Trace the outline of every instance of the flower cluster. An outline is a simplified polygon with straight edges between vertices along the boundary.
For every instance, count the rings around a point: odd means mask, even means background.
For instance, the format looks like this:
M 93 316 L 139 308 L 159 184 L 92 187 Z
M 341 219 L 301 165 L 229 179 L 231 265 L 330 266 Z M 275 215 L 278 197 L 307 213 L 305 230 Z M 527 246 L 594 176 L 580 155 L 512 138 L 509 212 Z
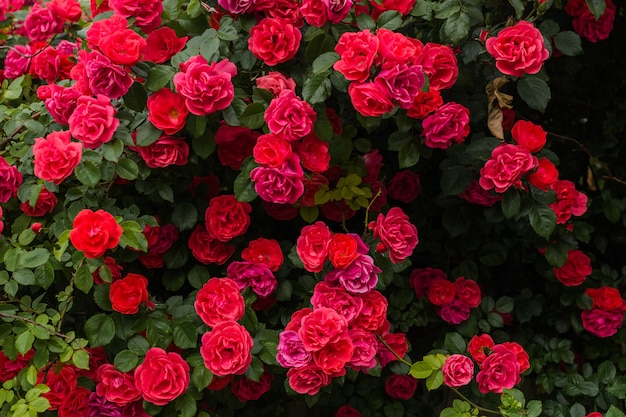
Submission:
M 626 310 L 626 304 L 621 296 L 620 291 L 612 287 L 603 286 L 599 288 L 589 288 L 585 290 L 585 294 L 592 299 L 592 304 L 591 309 L 585 310 L 581 313 L 581 317 L 583 326 L 586 330 L 595 335 L 602 338 L 606 338 L 614 335 L 623 324 L 624 314 Z

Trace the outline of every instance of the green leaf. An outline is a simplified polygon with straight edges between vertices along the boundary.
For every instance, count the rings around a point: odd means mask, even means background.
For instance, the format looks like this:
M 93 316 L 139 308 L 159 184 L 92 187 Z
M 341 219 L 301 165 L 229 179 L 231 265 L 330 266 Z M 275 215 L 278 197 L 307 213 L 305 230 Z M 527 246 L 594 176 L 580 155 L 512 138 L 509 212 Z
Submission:
M 447 169 L 443 170 L 440 181 L 443 194 L 447 196 L 460 194 L 471 184 L 472 178 L 471 172 L 466 166 L 454 166 Z
M 204 390 L 211 382 L 213 378 L 213 374 L 203 365 L 199 365 L 194 368 L 192 372 L 191 379 L 194 386 L 200 391 Z
M 101 178 L 100 171 L 96 165 L 92 162 L 88 161 L 83 161 L 75 168 L 74 172 L 78 180 L 82 183 L 86 185 L 90 188 L 95 188 L 98 184 Z
M 35 338 L 32 332 L 27 330 L 17 336 L 15 340 L 15 347 L 19 353 L 23 355 L 31 349 Z
M 123 96 L 124 104 L 129 108 L 138 112 L 141 112 L 146 109 L 147 94 L 143 85 L 138 82 L 134 82 L 131 86 L 127 93 Z
M 153 125 L 149 122 L 146 122 L 137 128 L 136 141 L 136 145 L 142 147 L 148 146 L 157 141 L 162 135 L 162 131 L 158 129 Z
M 74 281 L 77 288 L 83 292 L 87 294 L 91 289 L 93 285 L 93 277 L 91 273 L 87 264 L 83 264 L 76 271 L 74 277 Z
M 547 261 L 551 266 L 556 267 L 562 267 L 566 263 L 568 250 L 566 245 L 562 242 L 559 242 L 555 244 L 551 244 L 546 247 L 545 257 Z
M 176 415 L 180 417 L 193 417 L 196 415 L 197 407 L 197 403 L 195 399 L 188 393 L 179 397 L 174 401 L 173 406 L 176 411 Z
M 426 386 L 429 391 L 435 390 L 436 389 L 440 387 L 443 383 L 443 374 L 441 370 L 442 369 L 440 369 L 436 371 L 426 379 Z
M 443 225 L 450 235 L 452 237 L 457 237 L 469 231 L 473 221 L 466 208 L 467 207 L 455 206 L 449 208 L 444 211 L 442 219 Z
M 446 19 L 442 29 L 445 35 L 449 38 L 451 42 L 455 44 L 466 38 L 469 33 L 470 27 L 470 15 L 461 11 L 460 12 L 452 15 Z
M 247 107 L 239 117 L 240 120 L 243 125 L 251 129 L 259 129 L 263 127 L 265 123 L 264 118 L 265 110 L 265 106 L 261 103 L 252 103 Z
M 35 285 L 36 283 L 35 276 L 31 269 L 19 269 L 13 273 L 13 278 L 18 284 L 23 285 Z
M 586 3 L 589 9 L 594 16 L 596 20 L 596 21 L 602 16 L 603 16 L 606 10 L 606 1 L 604 0 L 585 0 Z M 605 417 L 609 417 L 608 415 Z
M 332 88 L 331 81 L 327 78 L 328 74 L 325 72 L 319 74 L 315 74 L 308 78 L 304 83 L 302 91 L 302 95 L 303 99 L 311 104 L 315 104 L 323 102 L 330 96 Z
M 137 178 L 139 173 L 139 168 L 135 161 L 127 158 L 123 158 L 118 161 L 115 171 L 122 179 L 133 180 Z
M 159 196 L 164 200 L 170 202 L 174 203 L 174 192 L 172 188 L 172 187 L 167 184 L 159 184 L 157 187 L 158 192 L 157 190 Z
M 312 64 L 312 68 L 313 74 L 317 74 L 324 73 L 333 67 L 334 63 L 338 61 L 340 57 L 336 52 L 326 52 L 316 57 Z
M 49 260 L 50 253 L 47 249 L 43 248 L 36 248 L 31 251 L 27 252 L 21 256 L 19 260 L 19 264 L 25 267 L 30 268 L 35 268 L 44 264 Z
M 104 314 L 97 314 L 88 319 L 85 323 L 84 328 L 85 333 L 92 347 L 99 346 L 104 346 L 111 342 L 115 334 L 115 325 L 111 317 Z
M 434 370 L 432 366 L 428 363 L 424 361 L 419 361 L 412 364 L 410 369 L 409 374 L 417 379 L 423 379 L 428 378 L 432 374 Z
M 184 231 L 193 229 L 198 220 L 198 211 L 194 205 L 190 203 L 184 202 L 176 205 L 173 211 L 171 216 L 172 222 L 180 231 Z
M 479 251 L 479 259 L 482 264 L 489 266 L 497 266 L 502 264 L 506 261 L 507 257 L 507 248 L 504 244 L 497 242 L 489 242 L 483 245 L 482 245 Z
M 122 139 L 116 138 L 102 145 L 101 148 L 103 153 L 103 157 L 107 160 L 113 162 L 117 162 L 122 154 L 124 149 L 124 145 Z
M 508 313 L 512 312 L 515 304 L 514 299 L 510 297 L 506 296 L 501 296 L 496 302 L 495 306 L 495 310 L 500 313 Z
M 542 412 L 542 405 L 541 401 L 535 400 L 533 400 L 528 402 L 527 407 L 527 412 L 526 417 L 538 417 Z
M 387 10 L 380 15 L 377 20 L 376 24 L 378 28 L 385 28 L 392 31 L 397 29 L 401 27 L 403 22 L 402 16 L 398 11 L 394 10 Z
M 546 82 L 537 77 L 529 76 L 518 81 L 517 90 L 521 98 L 533 109 L 543 113 L 547 105 L 551 98 L 551 92 L 549 87 Z
M 239 37 L 239 33 L 233 26 L 227 25 L 221 25 L 217 33 L 218 38 L 225 41 L 232 41 L 238 38 Z
M 510 219 L 514 217 L 519 211 L 521 206 L 521 199 L 520 195 L 518 191 L 514 189 L 509 189 L 503 196 L 501 203 L 501 207 L 503 214 L 506 219 Z
M 447 333 L 445 337 L 444 346 L 452 353 L 464 353 L 466 349 L 467 345 L 465 339 L 458 333 L 455 332 L 451 333 Z
M 399 169 L 409 168 L 417 164 L 420 158 L 420 153 L 417 144 L 413 139 L 411 141 L 402 146 L 398 154 Z
M 313 63 L 317 57 L 327 52 L 333 52 L 335 47 L 336 43 L 333 37 L 327 34 L 322 33 L 314 38 L 307 47 L 305 51 L 305 56 L 307 61 Z
M 299 210 L 300 215 L 303 220 L 310 224 L 314 222 L 318 218 L 319 214 L 319 208 L 317 207 L 309 207 L 301 206 Z
M 186 120 L 185 127 L 194 138 L 201 137 L 205 133 L 206 127 L 207 122 L 206 117 L 192 114 L 189 114 Z
M 206 159 L 215 151 L 216 145 L 213 134 L 208 132 L 204 132 L 208 134 L 206 134 L 201 137 L 192 137 L 192 147 L 194 152 L 202 159 Z
M 572 31 L 564 31 L 557 34 L 554 38 L 555 47 L 561 52 L 565 55 L 570 56 L 575 56 L 583 53 L 581 39 L 579 35 Z
M 180 323 L 174 323 L 172 332 L 175 345 L 182 349 L 189 349 L 196 348 L 198 335 L 194 324 L 189 322 L 184 322 Z
M 508 0 L 510 4 L 514 9 L 515 11 L 516 19 L 521 19 L 523 15 L 525 8 L 525 7 L 521 0 Z
M 201 1 L 199 0 L 190 0 L 186 8 L 187 15 L 192 19 L 193 19 L 201 15 L 202 11 Z M 171 18 L 173 21 L 176 17 L 172 16 Z
M 149 70 L 148 76 L 145 84 L 146 88 L 152 91 L 157 91 L 164 87 L 172 80 L 174 75 L 175 75 L 176 71 L 172 66 L 168 65 L 157 65 Z
M 547 205 L 538 203 L 532 207 L 529 214 L 529 218 L 531 226 L 538 235 L 548 239 L 556 227 L 556 215 L 552 209 Z
M 250 173 L 254 168 L 258 166 L 252 157 L 248 157 L 242 164 L 242 170 L 236 178 L 234 182 L 234 194 L 237 200 L 243 202 L 252 202 L 258 195 L 254 188 L 254 184 L 250 178 Z
M 258 382 L 260 378 L 264 371 L 264 366 L 261 360 L 254 356 L 253 357 L 250 366 L 246 369 L 245 373 L 245 377 L 253 381 Z
M 116 369 L 122 372 L 128 372 L 135 368 L 139 361 L 139 358 L 137 353 L 131 350 L 122 350 L 115 356 L 114 361 L 114 365 Z
M 77 368 L 82 369 L 88 370 L 89 368 L 89 353 L 85 350 L 80 349 L 82 350 L 77 350 L 73 352 L 72 358 L 72 362 Z
M 373 18 L 366 13 L 362 13 L 357 16 L 357 22 L 359 29 L 364 30 L 368 30 L 372 31 L 376 29 L 376 23 Z
M 386 417 L 403 417 L 405 414 L 405 409 L 403 405 L 400 401 L 395 401 L 385 406 L 383 410 Z

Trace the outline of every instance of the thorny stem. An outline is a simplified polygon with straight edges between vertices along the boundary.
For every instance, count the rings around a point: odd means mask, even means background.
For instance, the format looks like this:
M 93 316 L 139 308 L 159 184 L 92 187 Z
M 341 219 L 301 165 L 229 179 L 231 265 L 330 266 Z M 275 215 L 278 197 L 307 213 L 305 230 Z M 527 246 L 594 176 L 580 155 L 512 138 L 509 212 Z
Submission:
M 71 337 L 62 333 L 53 330 L 33 320 L 23 317 L 16 315 L 8 314 L 0 312 L 0 317 L 2 317 L 21 321 L 26 322 L 35 326 L 42 328 L 47 331 L 52 335 L 60 337 L 64 339 L 71 339 Z
M 591 162 L 596 164 L 600 166 L 606 173 L 602 178 L 610 180 L 626 186 L 626 181 L 614 176 L 607 164 L 603 162 L 596 157 L 592 155 L 580 141 L 576 139 L 571 137 L 550 132 L 546 132 L 550 135 L 557 138 L 573 142 L 586 154 Z
M 376 194 L 371 200 L 366 209 L 365 215 L 365 219 L 364 224 L 365 222 L 365 227 L 364 232 L 366 232 L 368 228 L 369 218 L 369 214 L 371 207 L 376 199 L 381 195 L 382 189 L 379 189 Z
M 503 415 L 499 411 L 486 408 L 480 406 L 475 403 L 467 397 L 461 393 L 455 388 L 451 387 L 447 387 L 449 388 L 465 401 L 469 403 L 473 407 L 480 411 L 487 413 L 498 415 Z M 410 367 L 413 365 L 403 358 L 398 355 L 398 353 L 393 350 L 380 334 L 376 334 L 377 339 L 402 363 Z

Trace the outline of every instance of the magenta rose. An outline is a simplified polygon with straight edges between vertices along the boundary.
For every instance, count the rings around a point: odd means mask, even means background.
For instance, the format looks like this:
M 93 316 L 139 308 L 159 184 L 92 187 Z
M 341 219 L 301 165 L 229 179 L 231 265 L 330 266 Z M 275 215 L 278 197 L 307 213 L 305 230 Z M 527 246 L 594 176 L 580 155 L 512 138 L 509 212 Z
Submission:
M 414 99 L 418 94 L 424 83 L 425 78 L 421 65 L 408 65 L 404 63 L 397 63 L 393 65 L 384 65 L 382 70 L 375 79 L 375 82 L 382 84 L 388 92 L 388 97 L 399 106 L 404 109 L 410 108 Z
M 254 182 L 255 190 L 262 200 L 279 204 L 293 204 L 304 194 L 304 183 L 303 185 L 304 174 L 297 155 L 294 154 L 279 166 L 275 168 L 262 166 L 254 168 L 250 173 L 250 179 Z
M 585 329 L 591 333 L 601 338 L 605 338 L 615 335 L 623 323 L 624 313 L 623 309 L 611 310 L 606 310 L 598 308 L 594 308 L 590 310 L 584 310 L 581 314 L 582 324 Z
M 55 11 L 39 4 L 35 4 L 29 12 L 24 21 L 24 29 L 28 38 L 32 41 L 46 41 L 54 35 L 63 31 L 63 27 L 64 21 Z
M 13 79 L 25 74 L 28 72 L 29 67 L 31 60 L 31 56 L 33 52 L 31 47 L 27 45 L 15 45 L 8 50 L 4 62 L 4 76 L 8 79 Z
M 82 49 L 79 53 L 79 66 L 81 63 L 84 67 L 86 81 L 90 90 L 96 95 L 101 94 L 111 99 L 117 99 L 125 95 L 132 85 L 133 81 L 127 70 L 122 66 L 112 63 L 109 58 L 97 51 L 87 52 Z
M 387 193 L 389 197 L 404 203 L 410 203 L 420 194 L 421 190 L 420 176 L 416 173 L 410 170 L 402 170 L 395 173 L 394 175 L 387 185 Z
M 246 261 L 232 262 L 227 269 L 227 277 L 231 279 L 235 282 L 239 289 L 243 291 L 249 285 L 254 292 L 261 297 L 268 297 L 276 288 L 278 283 L 274 275 L 267 265 Z
M 433 148 L 447 149 L 454 143 L 462 143 L 469 134 L 470 130 L 470 117 L 469 110 L 461 104 L 451 102 L 445 104 L 437 109 L 425 118 L 422 123 L 426 146 Z
M 82 142 L 84 147 L 90 149 L 94 149 L 111 140 L 115 131 L 121 122 L 115 116 L 116 112 L 112 104 L 110 99 L 103 95 L 98 94 L 96 97 L 82 96 L 78 98 L 76 107 L 68 121 L 71 135 Z
M 255 2 L 254 0 L 218 0 L 219 7 L 220 6 L 230 14 L 237 15 L 247 13 L 251 11 L 254 8 Z
M 177 91 L 185 97 L 188 110 L 192 113 L 199 116 L 205 116 L 227 108 L 231 103 L 234 97 L 234 87 L 231 79 L 238 74 L 236 66 L 227 59 L 209 64 L 201 55 L 196 55 L 180 65 L 180 72 L 174 75 L 173 81 Z
M 491 393 L 502 393 L 503 389 L 512 389 L 515 385 L 521 381 L 520 372 L 520 366 L 514 353 L 503 345 L 497 345 L 492 348 L 492 352 L 484 361 L 481 365 L 480 370 L 476 376 L 479 391 L 484 394 Z
M 68 121 L 77 106 L 77 102 L 81 95 L 78 91 L 72 88 L 64 87 L 55 84 L 41 85 L 37 90 L 38 97 L 43 100 L 44 100 L 46 107 L 57 123 L 67 126 L 69 125 Z
M 470 383 L 474 374 L 474 365 L 471 359 L 464 355 L 458 354 L 454 354 L 447 357 L 441 369 L 443 374 L 444 384 L 453 388 L 464 386 Z
M 377 362 L 376 361 L 377 347 L 378 343 L 375 334 L 371 331 L 357 327 L 349 329 L 349 335 L 352 341 L 354 350 L 353 351 L 352 356 L 347 366 L 356 370 L 363 370 L 370 369 L 376 366 Z
M 8 164 L 4 157 L 0 156 L 0 203 L 6 203 L 12 197 L 17 196 L 17 191 L 22 182 L 22 175 L 17 167 Z
M 297 332 L 292 330 L 288 330 L 280 332 L 276 358 L 279 364 L 285 368 L 302 367 L 307 365 L 312 362 L 312 357 L 310 352 L 306 350 Z
M 573 17 L 572 25 L 577 34 L 592 42 L 597 42 L 608 38 L 613 28 L 616 12 L 616 7 L 611 0 L 606 0 L 606 7 L 603 15 L 596 19 L 585 2 L 585 0 L 569 0 L 565 6 L 565 10 L 569 15 Z
M 521 187 L 521 177 L 529 171 L 536 167 L 538 163 L 538 159 L 527 150 L 519 146 L 508 144 L 503 144 L 495 148 L 492 152 L 491 157 L 480 171 L 479 185 L 486 190 L 494 189 L 497 193 L 503 193 L 512 186 L 519 188 Z
M 389 250 L 389 258 L 394 263 L 400 263 L 412 254 L 414 249 L 418 243 L 418 233 L 416 228 L 409 220 L 408 216 L 398 207 L 392 207 L 386 215 L 380 214 L 375 221 L 369 223 L 368 228 L 373 230 L 374 238 L 380 238 L 380 243 L 376 250 L 382 251 Z
M 468 319 L 470 315 L 470 307 L 459 299 L 456 298 L 449 302 L 450 303 L 445 304 L 438 309 L 438 315 L 445 321 L 450 324 L 456 325 L 462 323 Z
M 539 72 L 542 67 L 543 63 L 549 56 L 549 52 L 545 47 L 543 35 L 532 23 L 524 21 L 520 21 L 514 25 L 507 27 L 500 31 L 496 37 L 491 37 L 486 40 L 486 50 L 493 56 L 496 61 L 496 67 L 504 74 L 519 77 L 525 74 L 535 74 Z
M 367 293 L 376 287 L 378 280 L 377 274 L 383 271 L 375 265 L 373 258 L 368 255 L 360 254 L 351 264 L 344 268 L 335 268 L 328 272 L 325 277 L 326 281 L 332 283 L 338 282 L 349 292 L 355 294 L 360 294 Z
M 279 95 L 271 101 L 265 113 L 264 118 L 270 130 L 270 132 L 287 140 L 292 141 L 298 140 L 304 137 L 313 131 L 313 125 L 316 119 L 316 113 L 310 104 L 296 96 L 294 90 L 284 89 Z

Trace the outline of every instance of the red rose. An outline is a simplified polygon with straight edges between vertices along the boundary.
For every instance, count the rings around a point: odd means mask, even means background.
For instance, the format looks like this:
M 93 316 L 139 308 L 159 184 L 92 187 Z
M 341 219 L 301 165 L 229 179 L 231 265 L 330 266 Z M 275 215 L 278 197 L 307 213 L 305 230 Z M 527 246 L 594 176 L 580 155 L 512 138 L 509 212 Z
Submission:
M 188 246 L 191 250 L 194 257 L 200 262 L 206 265 L 213 263 L 220 265 L 224 264 L 233 253 L 235 249 L 234 246 L 228 245 L 213 238 L 212 235 L 201 226 L 197 225 L 194 230 L 193 230 L 188 242 Z
M 226 387 L 233 380 L 234 376 L 232 375 L 228 375 L 224 377 L 213 376 L 211 383 L 207 386 L 207 389 L 210 390 L 215 391 L 219 391 Z
M 409 14 L 413 8 L 417 0 L 369 0 L 370 5 L 374 8 L 373 15 L 377 17 L 377 16 L 386 11 L 394 10 L 398 12 L 403 16 Z
M 542 67 L 543 63 L 549 56 L 549 52 L 545 47 L 543 35 L 533 24 L 525 21 L 520 21 L 514 25 L 504 28 L 497 35 L 497 37 L 491 37 L 486 40 L 486 50 L 493 56 L 496 61 L 496 67 L 504 74 L 519 77 L 525 74 L 537 74 Z
M 391 333 L 383 332 L 382 337 L 385 343 L 381 341 L 378 342 L 378 346 L 377 357 L 381 367 L 385 366 L 389 363 L 398 360 L 398 356 L 402 358 L 405 356 L 408 350 L 408 344 L 405 333 Z
M 106 268 L 109 272 L 109 278 L 111 283 L 122 278 L 122 273 L 123 267 L 117 263 L 115 259 L 108 256 L 103 259 L 104 265 L 99 267 L 94 271 L 92 272 L 92 276 L 94 279 L 94 283 L 99 284 L 104 284 L 105 282 L 101 277 L 100 273 L 106 274 L 106 272 L 101 272 L 101 268 Z
M 418 233 L 416 228 L 409 220 L 408 216 L 398 207 L 392 207 L 386 215 L 380 214 L 375 221 L 369 223 L 368 228 L 373 230 L 374 238 L 379 238 L 381 247 L 376 249 L 389 250 L 389 258 L 394 263 L 400 263 L 410 256 L 418 242 Z
M 529 183 L 538 188 L 545 191 L 557 181 L 559 173 L 556 167 L 551 161 L 546 158 L 540 158 L 538 162 L 537 170 L 529 175 L 528 174 L 528 179 Z
M 513 138 L 517 143 L 518 145 L 532 153 L 535 153 L 542 149 L 546 142 L 547 133 L 545 131 L 541 126 L 528 121 L 518 120 L 512 127 L 511 131 Z
M 409 38 L 402 34 L 385 28 L 379 28 L 375 34 L 379 40 L 378 55 L 384 62 L 399 63 L 404 63 L 410 65 L 414 65 L 417 60 L 417 56 L 421 54 L 424 46 L 420 40 Z
M 134 375 L 136 388 L 140 392 L 143 399 L 159 406 L 165 405 L 187 391 L 190 380 L 190 369 L 189 365 L 178 353 L 172 352 L 167 352 L 160 348 L 156 347 L 152 347 L 147 352 L 142 363 L 135 370 Z
M 489 352 L 491 351 L 495 344 L 493 340 L 489 334 L 483 334 L 479 336 L 473 336 L 469 341 L 467 349 L 470 354 L 475 361 L 480 365 L 486 358 Z
M 314 0 L 303 0 L 300 9 L 300 11 L 306 21 L 310 26 L 321 27 L 328 21 L 328 8 L 326 4 L 322 0 L 322 2 Z
M 387 299 L 380 292 L 373 290 L 368 293 L 356 296 L 361 300 L 363 305 L 357 317 L 354 321 L 353 326 L 363 328 L 367 330 L 374 331 L 378 330 L 384 323 L 386 319 L 388 304 Z
M 493 346 L 493 352 L 481 363 L 480 370 L 476 376 L 476 380 L 478 383 L 478 388 L 481 393 L 486 394 L 491 392 L 501 394 L 504 388 L 511 389 L 521 381 L 520 372 L 520 366 L 514 353 L 504 346 L 500 345 Z
M 165 135 L 162 135 L 158 140 L 147 146 L 139 147 L 132 147 L 146 163 L 149 168 L 164 168 L 172 165 L 183 166 L 188 163 L 189 151 L 189 146 L 184 139 Z
M 46 4 L 51 10 L 64 20 L 71 22 L 77 22 L 80 20 L 82 13 L 81 4 L 76 0 L 52 0 Z
M 569 0 L 565 7 L 565 11 L 574 18 L 572 24 L 575 31 L 581 36 L 592 42 L 597 42 L 608 38 L 613 28 L 616 12 L 616 7 L 611 0 L 606 0 L 606 6 L 604 14 L 597 19 L 591 12 L 584 0 Z
M 425 138 L 425 145 L 431 148 L 447 149 L 451 146 L 453 142 L 461 144 L 470 133 L 470 117 L 469 110 L 461 104 L 449 102 L 435 110 L 432 114 L 428 115 L 422 122 L 423 128 L 423 134 Z
M 185 105 L 185 98 L 181 94 L 175 93 L 168 88 L 162 88 L 150 96 L 147 101 L 148 119 L 156 128 L 163 130 L 165 134 L 172 135 L 179 131 L 184 127 L 188 113 L 188 110 Z
M 266 265 L 271 271 L 276 272 L 282 264 L 284 259 L 281 247 L 277 241 L 273 239 L 258 238 L 249 242 L 247 247 L 242 250 L 241 256 L 243 260 Z
M 413 270 L 409 278 L 409 286 L 414 289 L 417 297 L 423 297 L 427 295 L 429 290 L 430 286 L 434 280 L 438 279 L 442 279 L 447 280 L 447 274 L 443 270 L 436 268 L 419 268 Z
M 244 377 L 234 382 L 231 386 L 231 390 L 240 402 L 253 401 L 258 400 L 262 395 L 270 390 L 272 381 L 274 380 L 274 375 L 268 372 L 264 372 L 258 381 L 254 381 Z
M 223 166 L 227 166 L 235 170 L 240 170 L 243 160 L 252 154 L 257 140 L 261 134 L 246 127 L 242 126 L 237 126 L 221 125 L 215 134 L 215 142 L 217 146 L 217 154 L 220 162 Z
M 312 364 L 301 367 L 288 369 L 287 376 L 290 387 L 297 393 L 302 394 L 314 395 L 318 393 L 322 387 L 329 385 L 332 380 L 332 377 L 323 372 L 322 369 L 315 365 Z
M 22 183 L 22 175 L 16 166 L 9 165 L 4 157 L 0 156 L 0 203 L 8 202 L 11 198 L 17 195 L 17 191 Z
M 115 116 L 116 111 L 113 106 L 110 99 L 103 95 L 98 94 L 96 98 L 84 96 L 78 98 L 76 107 L 68 121 L 72 136 L 82 142 L 84 147 L 91 149 L 95 149 L 101 145 L 111 140 L 115 131 L 121 122 Z
M 378 117 L 393 110 L 394 106 L 393 102 L 389 99 L 389 93 L 387 89 L 379 83 L 371 82 L 358 83 L 356 82 L 350 84 L 348 91 L 353 107 L 363 116 L 370 117 Z
M 529 356 L 522 346 L 515 342 L 503 342 L 501 345 L 505 347 L 515 354 L 520 368 L 520 374 L 524 372 L 530 368 Z
M 623 309 L 625 304 L 620 292 L 618 289 L 606 286 L 598 288 L 589 288 L 584 291 L 586 295 L 587 295 L 592 299 L 593 303 L 592 307 L 597 307 L 606 310 L 614 310 Z
M 204 361 L 205 366 L 215 375 L 219 376 L 234 375 L 241 375 L 245 373 L 252 360 L 251 350 L 253 346 L 253 339 L 244 327 L 233 321 L 225 321 L 214 326 L 212 330 L 204 334 L 201 341 L 200 353 Z
M 586 212 L 587 208 L 588 197 L 583 193 L 578 191 L 573 182 L 566 180 L 557 180 L 550 188 L 556 193 L 557 201 L 550 204 L 550 206 L 557 216 L 557 224 L 564 224 L 570 219 L 572 215 L 577 216 L 581 216 Z
M 175 30 L 165 26 L 164 26 L 149 33 L 146 39 L 146 45 L 143 56 L 143 59 L 157 64 L 161 64 L 165 62 L 184 48 L 188 37 L 186 36 L 181 38 L 177 37 Z
M 362 415 L 358 410 L 354 408 L 349 405 L 345 405 L 341 407 L 340 407 L 335 414 L 334 417 L 362 417 Z
M 553 270 L 556 277 L 560 282 L 566 286 L 577 286 L 583 283 L 587 277 L 592 273 L 591 261 L 589 257 L 579 250 L 568 250 L 566 263 L 560 267 L 554 267 Z
M 297 240 L 296 245 L 296 251 L 299 257 L 302 261 L 306 270 L 310 272 L 318 272 L 322 271 L 326 259 L 328 255 L 329 246 L 332 234 L 329 228 L 322 221 L 317 221 L 315 224 L 303 227 Z
M 210 202 L 205 214 L 206 229 L 214 238 L 222 242 L 228 241 L 238 236 L 245 234 L 250 224 L 250 217 L 251 207 L 249 203 L 237 201 L 233 195 L 223 195 L 213 198 Z
M 148 293 L 147 289 L 148 281 L 144 276 L 138 274 L 128 273 L 123 279 L 117 280 L 111 283 L 109 295 L 113 310 L 125 314 L 134 314 L 138 312 L 140 305 L 148 300 Z
M 413 376 L 405 375 L 392 374 L 385 380 L 385 391 L 392 399 L 407 400 L 413 397 L 414 394 L 417 387 L 418 381 Z
M 245 302 L 237 284 L 232 280 L 228 278 L 210 278 L 198 292 L 194 303 L 194 307 L 198 315 L 204 323 L 213 328 L 219 323 L 227 321 L 236 321 L 243 317 L 245 309 Z
M 295 219 L 298 215 L 299 211 L 298 207 L 291 205 L 280 204 L 263 200 L 262 204 L 265 211 L 269 216 L 276 220 L 283 221 L 287 221 Z
M 441 369 L 443 374 L 444 384 L 449 387 L 456 388 L 469 384 L 473 378 L 474 372 L 474 365 L 471 359 L 466 356 L 458 354 L 454 354 L 447 357 Z
M 100 41 L 113 33 L 124 30 L 128 27 L 128 20 L 117 14 L 113 14 L 110 18 L 98 20 L 91 23 L 86 34 L 87 44 L 90 49 L 95 50 L 99 49 Z
M 290 141 L 300 140 L 313 131 L 313 125 L 316 120 L 316 113 L 310 104 L 296 96 L 293 90 L 283 90 L 278 97 L 272 99 L 264 115 L 265 120 L 271 133 Z
M 479 306 L 482 300 L 481 295 L 481 291 L 478 285 L 475 281 L 471 280 L 467 280 L 463 277 L 459 277 L 454 281 L 454 286 L 457 298 L 464 304 L 471 308 L 475 308 Z
M 88 415 L 88 399 L 92 392 L 86 388 L 81 386 L 76 386 L 63 400 L 58 409 L 58 417 L 82 417 Z
M 84 95 L 98 94 L 103 95 L 111 99 L 116 99 L 125 95 L 131 87 L 133 80 L 127 69 L 122 66 L 112 63 L 109 58 L 97 51 L 88 52 L 85 50 L 80 50 L 78 64 L 72 69 L 71 74 L 72 78 L 78 80 L 74 87 L 75 89 L 82 83 L 87 84 L 86 92 L 81 89 Z
M 351 295 L 342 287 L 333 287 L 323 280 L 315 286 L 311 299 L 311 303 L 315 309 L 326 307 L 333 309 L 345 318 L 350 325 L 360 312 L 363 306 L 363 302 L 361 299 Z
M 193 176 L 190 184 L 188 190 L 193 198 L 199 196 L 204 198 L 205 200 L 209 201 L 215 196 L 219 195 L 220 187 L 220 182 L 219 178 L 215 174 L 211 174 L 207 176 Z
M 115 369 L 114 365 L 106 363 L 100 366 L 97 372 L 97 378 L 96 393 L 100 396 L 104 397 L 108 401 L 112 402 L 120 406 L 124 406 L 141 398 L 141 395 L 135 386 L 135 382 L 133 374 L 121 372 Z
M 329 153 L 329 143 L 318 138 L 313 132 L 304 137 L 297 148 L 297 152 L 301 159 L 302 166 L 310 171 L 314 173 L 322 173 L 329 169 L 331 157 Z
M 421 192 L 421 184 L 419 175 L 411 170 L 402 170 L 395 173 L 393 177 L 389 182 L 387 186 L 387 192 L 390 197 L 404 203 L 409 203 L 415 199 Z
M 337 342 L 343 336 L 347 333 L 348 324 L 346 319 L 334 310 L 330 308 L 322 308 L 313 310 L 313 311 L 301 319 L 301 326 L 298 330 L 298 334 L 306 350 L 313 352 L 318 351 L 328 344 Z
M 90 258 L 98 258 L 102 256 L 107 249 L 113 249 L 119 243 L 122 233 L 122 228 L 111 214 L 102 210 L 93 211 L 88 209 L 83 209 L 78 213 L 73 222 L 73 226 L 69 235 L 69 239 L 76 249 L 84 252 L 85 257 Z
M 135 24 L 145 33 L 149 33 L 157 28 L 161 25 L 161 15 L 163 11 L 163 2 L 160 0 L 144 0 L 140 1 L 134 0 L 110 0 L 109 5 L 114 11 L 115 13 L 125 17 L 135 17 Z
M 345 268 L 353 262 L 359 255 L 357 251 L 358 247 L 358 243 L 354 236 L 348 234 L 338 233 L 333 235 L 329 243 L 328 250 L 328 255 L 329 259 L 335 268 Z
M 55 34 L 63 32 L 63 28 L 64 20 L 51 8 L 43 7 L 39 4 L 35 4 L 29 11 L 23 23 L 23 26 L 25 33 L 31 41 L 46 41 Z
M 48 369 L 47 373 L 38 375 L 38 382 L 47 385 L 51 390 L 41 395 L 48 400 L 50 404 L 50 410 L 56 410 L 62 405 L 65 400 L 77 386 L 77 376 L 73 367 L 69 366 L 63 366 L 59 369 L 55 366 Z
M 311 353 L 315 364 L 319 366 L 324 372 L 330 375 L 334 375 L 343 372 L 346 364 L 351 360 L 354 350 L 354 346 L 350 337 L 347 332 L 341 337 L 334 342 L 328 343 L 320 349 Z
M 23 355 L 18 353 L 15 360 L 11 360 L 0 350 L 0 383 L 3 383 L 13 378 L 18 375 L 21 370 L 27 366 L 34 355 L 34 350 L 31 349 Z
M 525 148 L 511 144 L 504 144 L 496 147 L 492 152 L 491 157 L 480 171 L 479 185 L 486 190 L 494 189 L 497 193 L 503 193 L 512 186 L 521 187 L 521 177 L 529 171 L 536 167 L 538 163 L 537 158 L 529 153 Z
M 428 78 L 429 88 L 440 91 L 452 87 L 456 82 L 458 75 L 458 65 L 456 57 L 451 47 L 434 43 L 427 43 L 418 56 L 416 63 L 422 66 L 424 72 Z
M 448 280 L 444 278 L 436 278 L 429 287 L 428 294 L 428 298 L 430 302 L 434 305 L 438 306 L 442 306 L 451 302 L 454 298 L 456 294 L 456 289 L 454 284 Z
M 201 55 L 196 55 L 180 65 L 181 72 L 176 73 L 173 80 L 177 91 L 185 97 L 188 110 L 195 115 L 205 116 L 227 108 L 231 103 L 234 97 L 234 87 L 231 79 L 238 74 L 236 66 L 227 59 L 209 64 Z
M 248 43 L 248 47 L 254 56 L 259 59 L 269 66 L 273 66 L 288 61 L 294 57 L 298 50 L 302 35 L 300 31 L 288 20 L 280 18 L 270 18 L 266 17 L 257 24 L 251 28 Z
M 130 29 L 123 29 L 114 32 L 100 39 L 99 44 L 100 49 L 114 64 L 130 66 L 136 65 L 141 57 L 146 46 L 146 40 L 134 31 Z
M 269 134 L 264 134 L 258 137 L 252 153 L 256 162 L 265 166 L 278 168 L 279 167 L 292 156 L 292 147 L 290 142 L 277 135 L 271 133 Z
M 343 32 L 334 50 L 340 55 L 340 59 L 334 64 L 333 68 L 337 71 L 344 75 L 347 80 L 363 83 L 369 78 L 371 65 L 373 65 L 375 56 L 379 46 L 379 39 L 367 29 L 359 32 Z

